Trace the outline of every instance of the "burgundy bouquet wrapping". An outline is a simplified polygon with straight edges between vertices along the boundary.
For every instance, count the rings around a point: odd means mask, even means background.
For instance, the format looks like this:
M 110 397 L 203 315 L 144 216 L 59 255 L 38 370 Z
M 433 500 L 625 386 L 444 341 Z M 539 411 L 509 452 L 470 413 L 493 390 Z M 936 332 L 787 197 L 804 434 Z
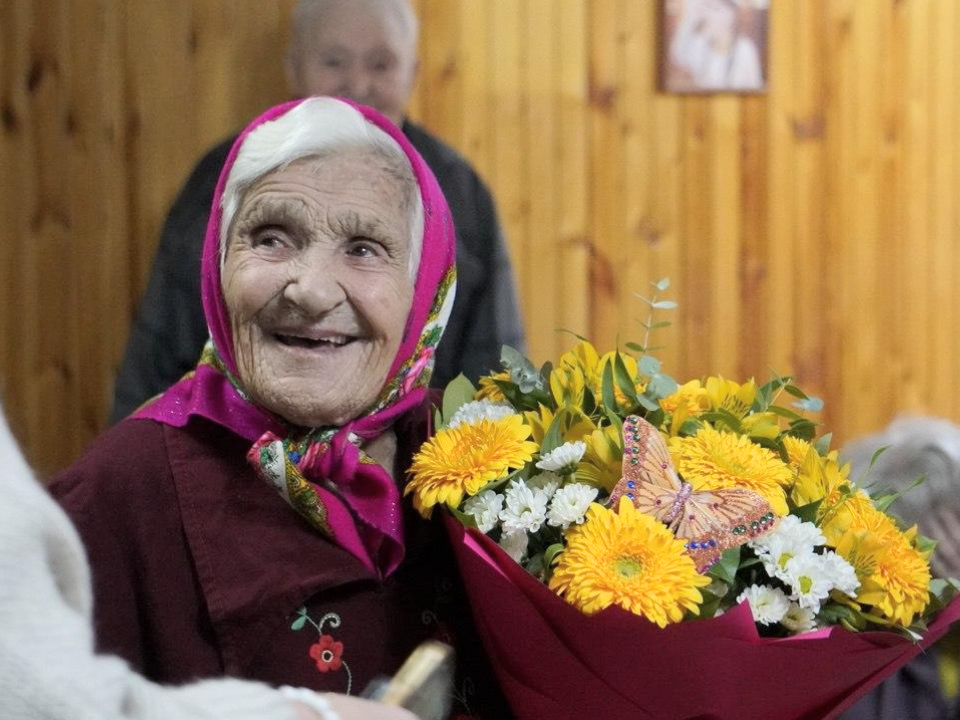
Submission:
M 934 620 L 920 643 L 891 632 L 852 633 L 835 626 L 784 639 L 761 638 L 745 602 L 717 618 L 679 623 L 663 628 L 613 606 L 590 617 L 568 604 L 516 563 L 493 540 L 447 516 L 445 520 L 481 638 L 504 692 L 519 720 L 607 719 L 632 718 L 725 720 L 736 718 L 776 718 L 780 720 L 820 720 L 832 718 L 940 638 L 960 615 L 960 598 L 955 599 Z

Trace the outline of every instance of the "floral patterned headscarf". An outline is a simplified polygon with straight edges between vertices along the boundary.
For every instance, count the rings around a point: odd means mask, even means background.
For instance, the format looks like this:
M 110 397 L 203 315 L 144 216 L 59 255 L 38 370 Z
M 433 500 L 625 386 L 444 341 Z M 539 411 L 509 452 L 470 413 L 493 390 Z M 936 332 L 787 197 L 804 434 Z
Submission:
M 222 425 L 252 443 L 247 458 L 260 477 L 277 489 L 283 498 L 314 527 L 361 560 L 375 575 L 386 576 L 398 567 L 404 553 L 399 490 L 390 474 L 359 448 L 361 444 L 382 434 L 404 413 L 424 403 L 436 348 L 451 310 L 455 289 L 455 234 L 448 207 L 433 173 L 399 129 L 375 110 L 346 101 L 327 98 L 308 98 L 273 107 L 249 124 L 234 142 L 218 181 L 204 243 L 202 259 L 202 301 L 211 338 L 196 369 L 133 416 L 181 427 L 196 415 Z M 224 189 L 238 155 L 251 132 L 281 117 L 305 103 L 344 103 L 393 139 L 407 156 L 421 194 L 424 224 L 421 253 L 412 302 L 401 343 L 376 402 L 365 413 L 339 427 L 297 428 L 247 399 L 238 378 L 232 334 L 221 282 L 221 231 Z

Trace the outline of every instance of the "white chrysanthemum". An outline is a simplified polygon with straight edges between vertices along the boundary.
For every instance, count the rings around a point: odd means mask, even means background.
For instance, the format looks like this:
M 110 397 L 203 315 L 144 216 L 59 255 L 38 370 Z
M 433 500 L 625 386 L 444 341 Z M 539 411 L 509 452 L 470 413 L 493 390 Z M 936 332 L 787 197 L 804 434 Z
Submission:
M 499 515 L 503 525 L 504 533 L 525 532 L 534 533 L 538 531 L 546 519 L 546 507 L 549 498 L 545 490 L 529 488 L 523 480 L 518 480 L 513 482 L 506 492 L 505 506 Z
M 585 453 L 586 445 L 584 441 L 566 442 L 552 451 L 541 456 L 540 460 L 536 463 L 536 467 L 543 470 L 554 471 L 566 474 L 573 472 Z
M 822 562 L 826 573 L 835 589 L 851 597 L 855 597 L 860 586 L 860 582 L 852 565 L 843 557 L 832 551 L 828 551 L 822 555 Z
M 802 607 L 795 603 L 791 603 L 790 608 L 781 620 L 781 624 L 793 633 L 798 634 L 811 631 L 816 629 L 815 614 L 811 609 Z
M 548 525 L 559 527 L 565 530 L 572 524 L 582 524 L 587 510 L 598 494 L 598 488 L 579 483 L 573 483 L 557 490 L 553 496 L 547 518 Z
M 562 484 L 563 477 L 554 472 L 548 471 L 534 475 L 527 480 L 527 486 L 536 490 L 541 490 L 546 493 L 549 500 Z
M 778 542 L 785 546 L 793 546 L 799 548 L 809 547 L 811 549 L 825 544 L 826 540 L 822 532 L 814 523 L 802 521 L 799 517 L 792 515 L 783 516 L 773 531 L 750 542 L 749 545 L 759 553 L 765 551 L 773 542 Z M 800 551 L 795 554 L 802 554 Z
M 785 581 L 792 587 L 791 599 L 795 600 L 801 607 L 809 609 L 815 613 L 819 612 L 821 602 L 828 597 L 830 590 L 834 587 L 830 571 L 824 562 L 822 555 L 810 554 L 792 557 L 785 565 Z
M 503 508 L 504 502 L 504 497 L 492 490 L 486 490 L 468 499 L 464 504 L 464 512 L 473 517 L 478 529 L 484 533 L 488 533 L 496 527 L 499 521 L 499 515 Z
M 787 612 L 790 606 L 790 601 L 781 589 L 766 585 L 751 585 L 738 596 L 737 603 L 748 601 L 755 622 L 764 625 L 768 625 L 780 622 Z
M 816 547 L 825 544 L 825 539 L 821 531 L 813 523 L 801 521 L 797 516 L 788 515 L 783 517 L 774 531 L 750 543 L 770 576 L 788 582 L 788 575 L 785 569 L 788 561 L 793 558 L 813 554 Z
M 515 562 L 520 563 L 526 553 L 529 540 L 528 535 L 522 531 L 511 533 L 503 533 L 499 544 Z
M 483 399 L 476 401 L 471 401 L 461 406 L 454 414 L 449 423 L 449 428 L 455 428 L 462 424 L 475 424 L 483 420 L 496 421 L 510 415 L 516 414 L 516 410 L 510 404 L 494 402 L 488 399 Z

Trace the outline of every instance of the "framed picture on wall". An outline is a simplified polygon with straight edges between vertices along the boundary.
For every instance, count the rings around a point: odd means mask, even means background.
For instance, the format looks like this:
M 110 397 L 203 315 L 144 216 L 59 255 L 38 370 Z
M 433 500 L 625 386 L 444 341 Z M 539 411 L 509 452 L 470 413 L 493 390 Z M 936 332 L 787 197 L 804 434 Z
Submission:
M 751 93 L 764 92 L 767 82 L 769 0 L 661 0 L 660 16 L 661 30 L 659 47 L 660 59 L 661 86 L 664 91 L 682 93 L 711 93 L 724 92 Z

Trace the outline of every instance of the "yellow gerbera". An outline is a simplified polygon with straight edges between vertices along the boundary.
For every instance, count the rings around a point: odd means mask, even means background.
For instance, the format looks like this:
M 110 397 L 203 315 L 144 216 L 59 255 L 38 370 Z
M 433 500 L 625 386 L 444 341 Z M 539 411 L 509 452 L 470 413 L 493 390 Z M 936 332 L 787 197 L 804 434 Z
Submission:
M 789 485 L 793 477 L 789 468 L 775 452 L 755 444 L 747 437 L 733 433 L 721 432 L 706 426 L 693 437 L 674 437 L 669 440 L 669 447 L 678 473 L 697 490 L 713 490 L 727 488 L 744 488 L 754 491 L 766 499 L 775 513 L 781 516 L 788 512 L 783 486 Z
M 922 554 L 914 545 L 917 529 L 913 527 L 905 533 L 900 531 L 890 517 L 876 508 L 863 496 L 856 496 L 850 500 L 842 502 L 835 512 L 831 513 L 831 521 L 823 529 L 829 544 L 854 567 L 861 584 L 856 600 L 860 603 L 872 606 L 885 617 L 904 626 L 909 626 L 917 615 L 922 613 L 928 604 L 930 575 L 929 566 Z
M 475 400 L 488 399 L 494 402 L 505 401 L 506 399 L 496 381 L 510 381 L 510 376 L 508 372 L 504 371 L 479 378 L 479 388 L 475 394 Z
M 698 615 L 702 596 L 698 588 L 708 585 L 711 579 L 696 572 L 695 564 L 684 549 L 684 541 L 678 539 L 661 523 L 636 509 L 628 499 L 622 497 L 618 513 L 594 503 L 588 511 L 586 521 L 567 533 L 567 547 L 560 555 L 548 586 L 586 614 L 593 614 L 613 604 L 646 618 L 662 627 L 681 621 L 687 611 Z
M 510 415 L 496 421 L 486 420 L 441 430 L 423 446 L 415 456 L 408 472 L 411 478 L 404 491 L 404 495 L 413 494 L 413 504 L 424 517 L 429 517 L 434 505 L 442 503 L 452 508 L 458 507 L 466 495 L 474 495 L 487 483 L 505 475 L 511 469 L 518 468 L 530 461 L 539 448 L 537 444 L 528 440 L 531 430 L 519 415 Z
M 586 450 L 578 466 L 576 474 L 576 480 L 603 489 L 610 492 L 620 480 L 622 473 L 623 442 L 621 433 L 612 425 L 601 429 L 597 429 L 582 438 L 586 445 Z

